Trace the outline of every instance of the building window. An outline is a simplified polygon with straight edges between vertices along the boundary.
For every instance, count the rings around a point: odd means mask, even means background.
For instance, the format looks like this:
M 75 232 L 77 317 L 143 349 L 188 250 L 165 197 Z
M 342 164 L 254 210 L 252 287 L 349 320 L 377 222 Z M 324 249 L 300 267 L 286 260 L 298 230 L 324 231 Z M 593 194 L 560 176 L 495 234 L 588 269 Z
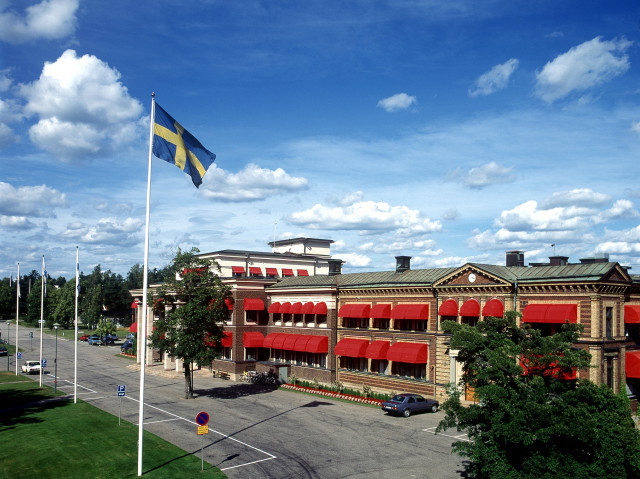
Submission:
M 314 325 L 314 315 L 312 314 L 305 314 L 304 317 L 305 322 L 305 326 L 309 327 L 313 327 Z
M 343 328 L 362 329 L 367 329 L 369 326 L 369 318 L 343 318 Z
M 609 387 L 613 389 L 614 387 L 614 364 L 613 357 L 607 357 L 606 360 L 606 382 Z
M 342 356 L 340 359 L 340 368 L 345 369 L 352 371 L 366 372 L 368 369 L 368 360 L 365 358 L 357 358 Z
M 388 330 L 390 327 L 390 319 L 386 318 L 375 318 L 373 321 L 373 327 L 379 329 L 383 329 Z
M 394 325 L 396 330 L 407 331 L 426 331 L 427 325 L 427 320 L 408 320 L 404 319 L 400 320 L 394 320 Z
M 606 337 L 609 339 L 613 337 L 613 307 L 606 307 L 605 310 L 605 323 Z
M 228 347 L 224 347 L 222 353 L 222 358 L 226 360 L 231 360 L 232 358 L 232 348 Z
M 317 324 L 321 327 L 326 327 L 327 323 L 327 315 L 325 314 L 317 314 L 316 317 Z
M 424 380 L 426 377 L 426 364 L 417 364 L 398 362 L 393 362 L 392 367 L 392 375 L 408 378 Z
M 470 316 L 464 316 L 462 317 L 461 318 L 461 322 L 462 324 L 466 324 L 473 327 L 476 326 L 476 325 L 478 321 L 478 317 Z
M 371 363 L 371 372 L 379 374 L 388 374 L 388 370 L 389 362 L 388 360 L 372 360 Z
M 245 321 L 248 323 L 255 323 L 258 321 L 259 311 L 253 310 L 249 311 L 245 311 Z
M 257 360 L 258 358 L 258 348 L 246 348 L 246 359 L 249 360 Z

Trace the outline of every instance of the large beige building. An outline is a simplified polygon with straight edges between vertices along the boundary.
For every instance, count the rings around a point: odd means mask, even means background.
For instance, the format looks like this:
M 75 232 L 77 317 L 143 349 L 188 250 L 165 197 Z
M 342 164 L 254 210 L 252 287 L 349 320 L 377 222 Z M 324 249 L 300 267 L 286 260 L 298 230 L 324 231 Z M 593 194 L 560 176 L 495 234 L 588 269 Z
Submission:
M 326 384 L 337 381 L 357 389 L 367 387 L 380 392 L 410 391 L 442 399 L 448 383 L 458 383 L 462 372 L 454 350 L 449 347 L 450 337 L 440 330 L 441 321 L 448 319 L 473 325 L 489 316 L 501 316 L 510 309 L 522 313 L 522 321 L 551 335 L 565 321 L 583 324 L 584 331 L 576 346 L 588 350 L 592 357 L 591 368 L 576 372 L 577 377 L 608 385 L 616 392 L 626 390 L 635 402 L 635 394 L 640 391 L 640 276 L 630 275 L 627 269 L 605 257 L 581 259 L 577 264 L 562 256 L 551 257 L 549 263 L 526 265 L 521 251 L 507 252 L 505 266 L 471 263 L 449 268 L 412 269 L 408 256 L 397 256 L 394 271 L 340 274 L 341 261 L 330 259 L 329 241 L 300 238 L 289 243 L 275 242 L 271 253 L 253 253 L 229 250 L 203 255 L 217 260 L 222 266 L 222 277 L 233 289 L 235 304 L 227 320 L 224 358 L 214 361 L 213 367 L 236 379 L 245 370 L 271 371 L 283 381 L 292 376 Z

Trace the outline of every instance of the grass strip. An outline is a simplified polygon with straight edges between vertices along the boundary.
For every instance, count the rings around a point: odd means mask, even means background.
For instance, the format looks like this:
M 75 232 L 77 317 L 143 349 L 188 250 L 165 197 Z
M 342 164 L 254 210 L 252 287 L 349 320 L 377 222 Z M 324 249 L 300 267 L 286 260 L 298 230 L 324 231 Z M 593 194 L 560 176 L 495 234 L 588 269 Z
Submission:
M 137 478 L 137 449 L 138 427 L 124 420 L 119 427 L 117 417 L 103 411 L 90 404 L 80 401 L 76 404 L 71 400 L 54 396 L 53 389 L 46 387 L 40 388 L 38 383 L 22 376 L 0 371 L 0 436 L 2 440 L 0 451 L 0 478 L 13 478 L 17 479 L 38 477 L 55 478 Z M 143 477 L 157 478 L 202 477 L 200 457 L 187 452 L 150 433 L 144 431 L 144 450 Z M 222 478 L 226 477 L 219 469 L 205 463 L 205 477 Z

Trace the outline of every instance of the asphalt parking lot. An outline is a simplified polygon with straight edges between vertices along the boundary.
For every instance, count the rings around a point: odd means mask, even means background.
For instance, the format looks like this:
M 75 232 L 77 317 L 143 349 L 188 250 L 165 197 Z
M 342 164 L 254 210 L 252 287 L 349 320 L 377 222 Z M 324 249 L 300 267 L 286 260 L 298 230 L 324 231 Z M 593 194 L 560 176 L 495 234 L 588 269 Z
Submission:
M 166 373 L 160 364 L 146 369 L 144 428 L 200 457 L 202 447 L 205 461 L 220 468 L 231 478 L 458 478 L 463 477 L 462 458 L 450 452 L 454 440 L 466 438 L 453 431 L 437 435 L 433 432 L 444 413 L 424 413 L 407 418 L 388 416 L 379 409 L 283 390 L 274 390 L 268 387 L 214 378 L 205 370 L 195 373 L 194 384 L 196 399 L 183 400 L 184 382 L 182 377 Z M 138 424 L 140 371 L 134 361 L 118 357 L 119 346 L 96 346 L 80 343 L 78 347 L 78 398 L 93 404 L 127 421 Z M 73 394 L 73 342 L 58 337 L 58 389 Z M 43 357 L 49 358 L 44 382 L 53 386 L 53 337 L 45 334 Z M 203 410 L 210 415 L 209 435 L 197 435 L 196 415 Z M 27 348 L 24 359 L 38 359 L 38 350 L 28 352 L 28 341 L 23 342 L 22 335 L 30 332 L 26 327 L 20 338 L 22 346 Z M 117 397 L 118 384 L 127 386 L 125 398 Z M 163 466 L 143 462 L 143 472 Z M 137 444 L 132 444 L 132 450 L 137 451 Z M 40 333 L 34 330 L 34 340 Z

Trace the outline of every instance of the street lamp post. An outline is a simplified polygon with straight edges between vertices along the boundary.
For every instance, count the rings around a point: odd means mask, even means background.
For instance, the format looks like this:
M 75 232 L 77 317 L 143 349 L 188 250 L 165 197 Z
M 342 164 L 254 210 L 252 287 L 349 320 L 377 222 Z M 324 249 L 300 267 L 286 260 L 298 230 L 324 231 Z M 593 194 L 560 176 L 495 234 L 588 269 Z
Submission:
M 54 323 L 54 327 L 56 332 L 55 349 L 54 366 L 54 393 L 57 393 L 57 347 L 58 329 L 61 325 L 57 323 Z

